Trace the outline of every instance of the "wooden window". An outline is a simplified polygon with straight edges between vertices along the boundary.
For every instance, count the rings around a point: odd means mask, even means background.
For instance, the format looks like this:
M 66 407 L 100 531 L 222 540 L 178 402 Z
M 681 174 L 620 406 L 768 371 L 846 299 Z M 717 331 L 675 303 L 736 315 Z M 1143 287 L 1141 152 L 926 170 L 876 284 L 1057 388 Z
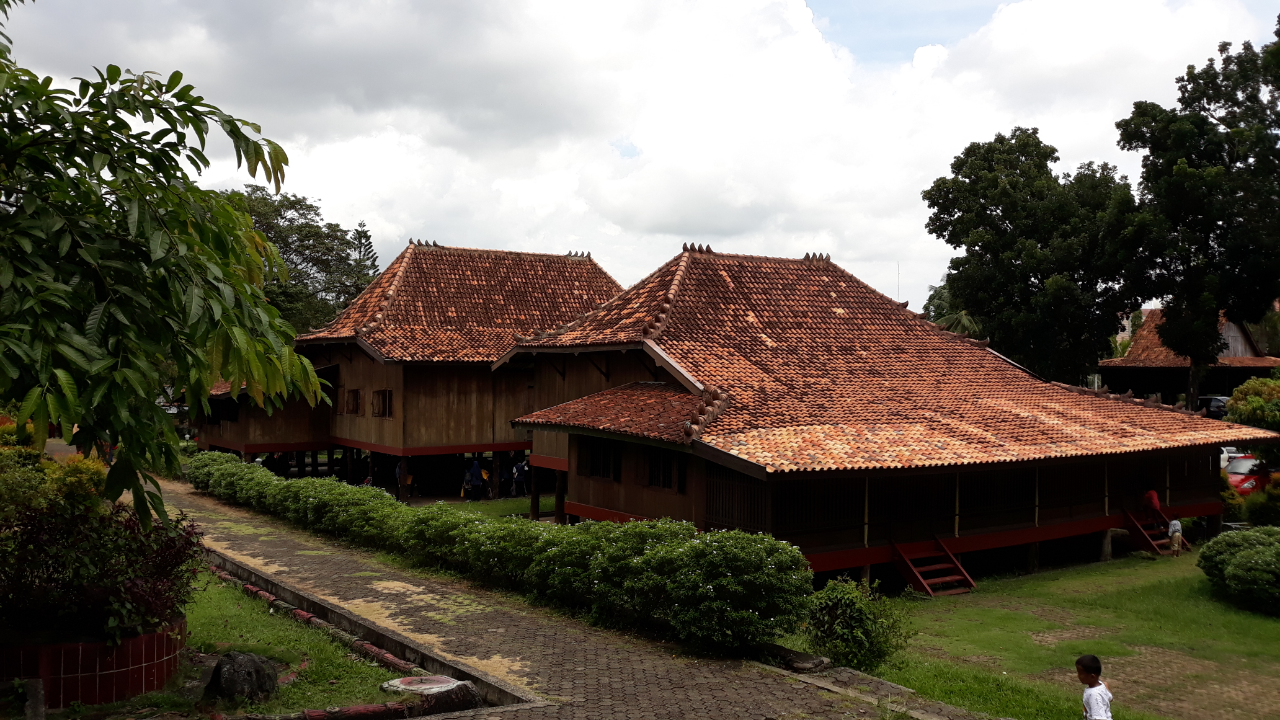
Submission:
M 686 492 L 687 482 L 688 458 L 686 454 L 659 448 L 650 448 L 647 453 L 648 475 L 648 486 L 665 489 L 674 489 L 682 495 Z
M 393 414 L 392 411 L 392 390 L 388 389 L 377 390 L 372 393 L 372 416 L 382 418 L 391 418 Z
M 363 415 L 363 407 L 360 389 L 352 389 L 347 391 L 346 400 L 346 414 L 357 415 Z
M 578 437 L 577 451 L 578 476 L 606 478 L 620 483 L 622 478 L 622 459 L 624 442 L 591 437 Z

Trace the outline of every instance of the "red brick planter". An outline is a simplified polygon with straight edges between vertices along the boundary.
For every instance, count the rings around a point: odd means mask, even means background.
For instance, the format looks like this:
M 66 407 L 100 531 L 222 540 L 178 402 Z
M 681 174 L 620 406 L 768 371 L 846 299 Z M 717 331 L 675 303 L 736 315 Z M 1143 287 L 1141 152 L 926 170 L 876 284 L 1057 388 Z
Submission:
M 105 641 L 40 645 L 0 646 L 0 680 L 39 678 L 43 681 L 47 707 L 51 709 L 66 708 L 74 701 L 89 705 L 119 701 L 162 688 L 179 667 L 179 651 L 185 646 L 186 628 L 185 619 L 180 619 L 154 632 L 126 639 L 114 647 Z

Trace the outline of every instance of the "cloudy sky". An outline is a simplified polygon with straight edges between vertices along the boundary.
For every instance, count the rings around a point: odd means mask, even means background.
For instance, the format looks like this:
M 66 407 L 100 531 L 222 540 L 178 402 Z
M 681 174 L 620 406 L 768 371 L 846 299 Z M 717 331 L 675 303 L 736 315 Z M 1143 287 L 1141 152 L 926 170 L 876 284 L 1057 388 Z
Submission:
M 716 250 L 788 256 L 821 251 L 886 294 L 921 305 L 953 252 L 922 229 L 928 212 L 919 195 L 965 145 L 1019 125 L 1036 127 L 1061 151 L 1063 171 L 1089 160 L 1109 160 L 1136 179 L 1139 158 L 1116 149 L 1114 124 L 1138 98 L 1173 104 L 1174 76 L 1213 55 L 1218 41 L 1270 40 L 1280 3 L 1257 0 L 1028 0 L 1002 4 L 973 0 L 796 0 L 508 2 L 373 0 L 113 0 L 39 0 L 14 11 L 8 28 L 20 63 L 63 80 L 111 62 L 137 70 L 181 71 L 209 101 L 260 124 L 292 157 L 285 190 L 319 199 L 327 218 L 350 226 L 363 219 L 372 230 L 384 264 L 412 237 L 457 245 L 557 252 L 588 251 L 626 286 L 691 242 L 713 245 Z M 249 179 L 224 158 L 203 180 L 210 187 L 235 187 Z

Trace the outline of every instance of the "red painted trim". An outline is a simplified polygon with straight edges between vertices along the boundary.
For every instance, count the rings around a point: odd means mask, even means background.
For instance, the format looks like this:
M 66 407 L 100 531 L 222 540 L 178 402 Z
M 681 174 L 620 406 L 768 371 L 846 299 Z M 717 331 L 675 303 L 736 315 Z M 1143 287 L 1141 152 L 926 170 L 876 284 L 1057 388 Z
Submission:
M 568 472 L 569 468 L 568 459 L 551 456 L 539 455 L 534 454 L 530 456 L 529 462 L 532 466 Z
M 454 454 L 528 450 L 532 449 L 532 442 L 513 442 L 444 446 L 426 446 L 405 448 L 383 445 L 333 436 L 329 440 L 329 444 L 357 448 L 364 450 L 398 456 L 422 456 Z
M 1121 513 L 1092 519 L 998 532 L 945 538 L 946 546 L 954 554 L 1024 544 L 1097 532 L 1112 528 L 1123 528 L 1127 522 Z M 814 571 L 838 570 L 893 561 L 892 546 L 886 545 L 867 548 L 858 548 L 805 555 Z M 1171 507 L 1167 511 L 1180 517 L 1191 517 L 1220 514 L 1222 510 L 1221 502 Z M 936 546 L 933 540 L 898 545 L 905 554 L 931 551 Z
M 651 518 L 574 502 L 566 501 L 564 505 L 566 514 L 576 515 L 583 518 L 600 521 L 625 522 L 650 520 Z

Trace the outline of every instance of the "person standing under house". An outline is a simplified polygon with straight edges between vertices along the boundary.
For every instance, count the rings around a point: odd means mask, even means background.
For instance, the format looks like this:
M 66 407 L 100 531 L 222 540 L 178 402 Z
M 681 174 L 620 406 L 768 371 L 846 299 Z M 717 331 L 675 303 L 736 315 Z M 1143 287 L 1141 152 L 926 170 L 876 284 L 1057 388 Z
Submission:
M 398 501 L 408 503 L 410 498 L 412 478 L 408 471 L 408 462 L 407 458 L 401 458 L 397 464 L 395 473 L 396 477 L 396 496 Z
M 1180 555 L 1182 540 L 1182 525 L 1179 518 L 1173 518 L 1169 523 L 1168 530 L 1170 542 L 1169 547 L 1172 552 L 1174 557 L 1179 557 Z
M 469 499 L 473 501 L 480 501 L 482 490 L 484 483 L 483 471 L 480 466 L 479 460 L 474 460 L 471 467 L 468 471 L 468 478 L 470 490 Z
M 526 478 L 528 471 L 527 459 L 523 459 L 518 463 L 516 463 L 513 469 L 512 497 L 522 497 L 526 495 Z

